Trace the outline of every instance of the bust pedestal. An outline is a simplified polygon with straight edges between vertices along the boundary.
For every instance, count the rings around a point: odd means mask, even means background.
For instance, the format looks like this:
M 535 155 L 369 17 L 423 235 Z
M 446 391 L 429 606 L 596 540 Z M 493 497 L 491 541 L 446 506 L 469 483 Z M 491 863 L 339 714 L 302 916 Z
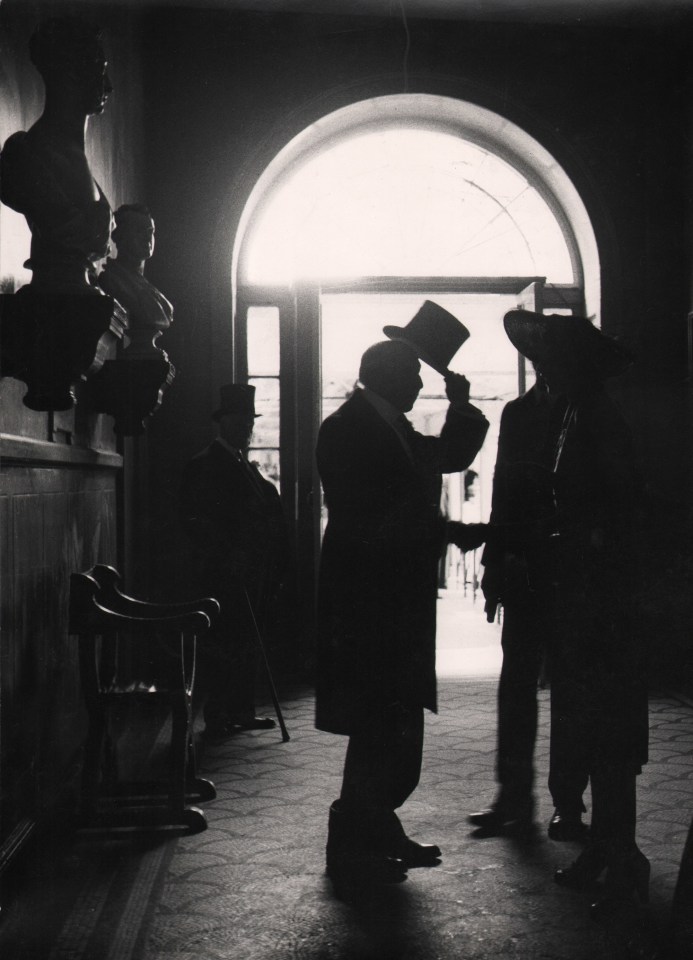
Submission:
M 126 313 L 114 298 L 100 293 L 60 293 L 38 292 L 28 284 L 16 293 L 0 295 L 0 375 L 13 377 L 26 383 L 28 389 L 23 401 L 26 406 L 36 411 L 69 410 L 74 404 L 73 384 L 103 367 L 110 346 L 122 338 L 128 323 Z
M 115 420 L 114 428 L 116 433 L 123 436 L 138 436 L 144 432 L 144 419 L 156 411 L 162 402 L 164 390 L 174 380 L 175 370 L 164 351 L 158 350 L 146 356 L 128 356 L 128 350 L 117 360 L 107 360 L 102 367 L 87 383 L 87 401 L 91 410 L 112 415 Z

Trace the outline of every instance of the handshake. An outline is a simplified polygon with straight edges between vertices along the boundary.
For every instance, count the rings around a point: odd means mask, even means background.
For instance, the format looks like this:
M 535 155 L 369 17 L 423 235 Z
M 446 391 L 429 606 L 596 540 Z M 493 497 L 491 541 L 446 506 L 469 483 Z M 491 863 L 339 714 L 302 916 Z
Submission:
M 485 543 L 489 532 L 489 525 L 484 523 L 475 523 L 467 524 L 457 521 L 447 520 L 446 527 L 447 542 L 456 545 L 461 551 L 465 552 L 476 549 Z

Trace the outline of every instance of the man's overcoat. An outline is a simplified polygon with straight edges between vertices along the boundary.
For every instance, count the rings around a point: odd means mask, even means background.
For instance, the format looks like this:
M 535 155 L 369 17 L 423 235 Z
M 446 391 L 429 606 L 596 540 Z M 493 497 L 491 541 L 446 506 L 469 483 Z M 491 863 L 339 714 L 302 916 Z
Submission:
M 216 439 L 188 463 L 184 472 L 180 494 L 181 519 L 197 551 L 202 589 L 215 591 L 222 604 L 222 621 L 226 616 L 224 598 L 231 597 L 226 606 L 239 607 L 237 585 L 242 582 L 254 603 L 259 602 L 262 596 L 280 576 L 287 559 L 287 536 L 280 498 L 275 486 L 261 475 L 257 468 Z M 229 610 L 227 615 L 239 617 L 238 610 Z
M 648 761 L 648 717 L 645 638 L 638 622 L 638 606 L 642 588 L 642 573 L 638 557 L 640 550 L 638 531 L 643 509 L 644 494 L 631 431 L 619 410 L 601 386 L 584 395 L 575 405 L 573 421 L 569 427 L 555 476 L 559 534 L 556 570 L 558 583 L 556 613 L 559 620 L 552 660 L 554 690 L 560 689 L 560 700 L 565 709 L 565 720 L 579 749 L 604 764 L 629 762 L 636 768 Z M 562 722 L 554 713 L 552 723 Z
M 489 423 L 472 407 L 467 415 L 450 407 L 440 437 L 425 437 L 404 421 L 405 443 L 358 389 L 320 428 L 316 456 L 328 511 L 320 565 L 318 604 L 318 663 L 316 693 L 316 725 L 321 730 L 350 735 L 372 720 L 382 706 L 394 703 L 436 710 L 435 647 L 437 565 L 445 544 L 445 525 L 440 513 L 441 473 L 462 471 L 472 462 L 484 439 Z

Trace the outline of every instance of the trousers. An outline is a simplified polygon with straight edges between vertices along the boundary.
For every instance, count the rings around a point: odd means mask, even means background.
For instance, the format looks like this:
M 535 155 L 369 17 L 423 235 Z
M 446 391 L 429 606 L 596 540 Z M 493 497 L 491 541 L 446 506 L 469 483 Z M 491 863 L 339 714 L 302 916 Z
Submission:
M 515 602 L 507 602 L 504 608 L 504 619 L 501 639 L 503 656 L 498 692 L 498 713 L 496 774 L 503 804 L 518 809 L 531 807 L 535 775 L 534 762 L 538 712 L 537 691 L 544 669 L 554 627 L 551 616 L 539 602 L 529 596 Z M 551 721 L 549 789 L 555 807 L 565 814 L 577 814 L 585 810 L 582 798 L 588 782 L 588 770 L 583 758 L 576 756 L 571 739 L 565 735 L 564 727 Z M 552 689 L 552 718 L 556 706 Z
M 249 598 L 257 618 L 262 618 L 261 598 L 258 590 L 251 585 L 247 588 L 239 581 L 228 579 L 217 583 L 213 595 L 220 601 L 220 617 L 209 638 L 200 646 L 200 688 L 205 698 L 203 713 L 207 726 L 213 726 L 226 721 L 239 722 L 255 716 L 255 683 L 259 660 L 253 620 L 248 605 Z
M 404 831 L 395 811 L 405 802 L 419 783 L 422 761 L 424 730 L 423 708 L 393 704 L 382 708 L 356 731 L 350 735 L 345 760 L 342 785 L 339 801 L 341 809 L 352 822 L 360 824 L 361 832 L 380 839 L 402 837 Z

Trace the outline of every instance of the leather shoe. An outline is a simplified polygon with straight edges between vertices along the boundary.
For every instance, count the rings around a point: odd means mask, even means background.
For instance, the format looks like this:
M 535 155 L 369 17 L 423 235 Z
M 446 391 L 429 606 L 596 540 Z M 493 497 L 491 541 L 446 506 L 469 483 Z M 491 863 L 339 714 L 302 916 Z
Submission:
M 534 825 L 531 813 L 523 812 L 505 811 L 499 808 L 493 808 L 488 810 L 475 813 L 468 816 L 468 821 L 477 828 L 471 835 L 478 839 L 497 836 L 529 837 L 534 829 Z
M 592 904 L 591 910 L 592 918 L 599 922 L 610 919 L 622 911 L 631 908 L 637 899 L 644 904 L 649 901 L 650 862 L 635 845 L 627 854 L 616 857 L 613 855 L 609 858 L 612 862 L 608 864 L 604 888 L 606 894 L 603 898 Z
M 490 826 L 501 819 L 501 814 L 496 808 L 491 808 L 483 811 L 473 813 L 468 816 L 468 822 L 474 826 L 483 827 Z
M 572 864 L 564 868 L 557 869 L 554 874 L 554 880 L 558 885 L 575 889 L 585 889 L 595 883 L 603 872 L 606 866 L 606 849 L 604 844 L 591 844 L 585 848 Z
M 588 826 L 582 822 L 581 814 L 577 813 L 565 814 L 556 809 L 550 821 L 548 828 L 548 835 L 550 839 L 560 842 L 576 841 L 585 839 L 588 830 Z
M 327 855 L 327 874 L 336 885 L 358 881 L 360 879 L 366 879 L 380 883 L 400 883 L 407 879 L 406 867 L 402 860 L 394 857 L 361 850 L 356 850 L 348 852 L 342 851 L 336 854 Z
M 227 722 L 222 723 L 206 724 L 205 728 L 202 732 L 201 736 L 204 741 L 211 744 L 222 743 L 239 733 L 241 729 L 240 725 Z
M 441 849 L 435 844 L 421 844 L 405 836 L 396 845 L 394 849 L 390 851 L 391 855 L 403 863 L 406 868 L 429 867 L 438 865 L 441 861 Z
M 256 717 L 258 716 L 240 720 L 235 724 L 242 730 L 269 729 L 276 727 L 276 723 L 275 720 L 269 717 Z

